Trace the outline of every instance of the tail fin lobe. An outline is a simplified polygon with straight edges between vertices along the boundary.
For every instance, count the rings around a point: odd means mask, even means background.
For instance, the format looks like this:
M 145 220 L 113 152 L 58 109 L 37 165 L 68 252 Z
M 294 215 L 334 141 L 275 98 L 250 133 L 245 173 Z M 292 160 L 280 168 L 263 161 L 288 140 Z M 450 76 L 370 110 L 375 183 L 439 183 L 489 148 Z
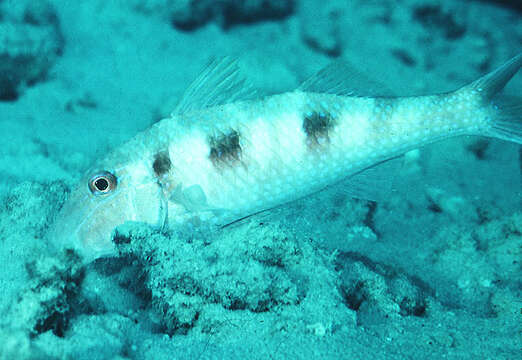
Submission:
M 495 114 L 492 119 L 492 123 L 488 132 L 490 136 L 517 143 L 522 145 L 522 98 L 518 97 L 518 102 L 508 101 L 502 101 L 494 105 L 494 110 Z
M 486 131 L 486 135 L 517 143 L 522 145 L 522 98 L 519 96 L 508 99 L 503 98 L 495 99 L 496 96 L 522 67 L 522 52 L 497 69 L 473 82 L 467 88 L 478 93 L 484 107 L 488 108 L 491 120 L 491 122 Z
M 522 52 L 495 70 L 473 82 L 469 87 L 474 90 L 480 93 L 485 101 L 489 101 L 495 97 L 505 86 L 518 71 L 522 66 Z

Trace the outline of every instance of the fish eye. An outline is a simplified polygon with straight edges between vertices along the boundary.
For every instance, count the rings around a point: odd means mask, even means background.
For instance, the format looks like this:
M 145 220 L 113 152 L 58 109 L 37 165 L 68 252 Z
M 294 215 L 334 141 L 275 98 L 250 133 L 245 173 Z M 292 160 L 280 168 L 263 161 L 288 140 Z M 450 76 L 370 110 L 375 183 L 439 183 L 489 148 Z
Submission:
M 88 185 L 90 190 L 92 194 L 97 195 L 105 195 L 111 193 L 116 188 L 117 184 L 117 178 L 111 173 L 107 171 L 101 171 L 93 176 L 89 181 Z

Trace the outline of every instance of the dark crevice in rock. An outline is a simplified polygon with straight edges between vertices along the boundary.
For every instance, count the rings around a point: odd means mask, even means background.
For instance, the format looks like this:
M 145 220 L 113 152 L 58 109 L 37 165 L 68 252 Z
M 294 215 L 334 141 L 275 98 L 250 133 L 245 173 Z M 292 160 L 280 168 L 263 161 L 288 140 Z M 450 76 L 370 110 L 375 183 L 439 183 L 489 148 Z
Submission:
M 414 8 L 412 17 L 426 28 L 440 31 L 447 40 L 455 40 L 460 38 L 466 33 L 466 28 L 463 24 L 459 24 L 451 13 L 442 9 L 441 6 L 433 4 L 425 4 Z
M 242 2 L 229 0 L 227 1 L 192 1 L 185 10 L 179 10 L 172 14 L 171 19 L 172 25 L 178 29 L 185 31 L 193 31 L 213 20 L 216 21 L 225 29 L 241 24 L 246 24 L 270 20 L 280 20 L 290 16 L 295 10 L 295 0 L 265 0 Z

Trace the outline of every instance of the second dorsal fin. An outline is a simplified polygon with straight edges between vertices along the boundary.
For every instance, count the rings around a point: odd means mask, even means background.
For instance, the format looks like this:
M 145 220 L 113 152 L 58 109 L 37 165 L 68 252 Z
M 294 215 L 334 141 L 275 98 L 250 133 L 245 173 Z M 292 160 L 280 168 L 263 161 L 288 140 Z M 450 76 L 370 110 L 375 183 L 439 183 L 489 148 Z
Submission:
M 238 64 L 238 60 L 228 56 L 221 58 L 211 60 L 201 73 L 191 84 L 187 89 L 178 104 L 176 108 L 171 115 L 177 115 L 208 107 L 220 105 L 240 100 L 252 99 L 256 96 L 256 92 L 243 75 Z
M 307 92 L 326 93 L 339 95 L 368 97 L 377 97 L 394 96 L 394 93 L 383 85 L 369 78 L 363 74 L 355 70 L 352 66 L 341 60 L 342 61 L 336 61 L 328 65 L 311 77 L 303 82 L 298 89 Z

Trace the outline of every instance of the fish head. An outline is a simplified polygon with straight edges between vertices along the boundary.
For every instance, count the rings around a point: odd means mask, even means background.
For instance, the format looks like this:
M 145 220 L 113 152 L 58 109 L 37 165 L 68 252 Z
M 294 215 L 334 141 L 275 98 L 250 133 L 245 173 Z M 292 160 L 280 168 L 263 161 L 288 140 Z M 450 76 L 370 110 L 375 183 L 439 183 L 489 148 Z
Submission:
M 106 168 L 99 170 L 89 171 L 72 190 L 64 205 L 58 214 L 48 234 L 49 241 L 56 249 L 71 248 L 77 251 L 87 263 L 99 257 L 115 255 L 116 251 L 115 245 L 112 240 L 114 229 L 126 221 L 132 221 L 143 222 L 155 225 L 164 225 L 166 215 L 162 201 L 163 193 L 159 184 L 142 164 L 133 164 L 122 167 Z

